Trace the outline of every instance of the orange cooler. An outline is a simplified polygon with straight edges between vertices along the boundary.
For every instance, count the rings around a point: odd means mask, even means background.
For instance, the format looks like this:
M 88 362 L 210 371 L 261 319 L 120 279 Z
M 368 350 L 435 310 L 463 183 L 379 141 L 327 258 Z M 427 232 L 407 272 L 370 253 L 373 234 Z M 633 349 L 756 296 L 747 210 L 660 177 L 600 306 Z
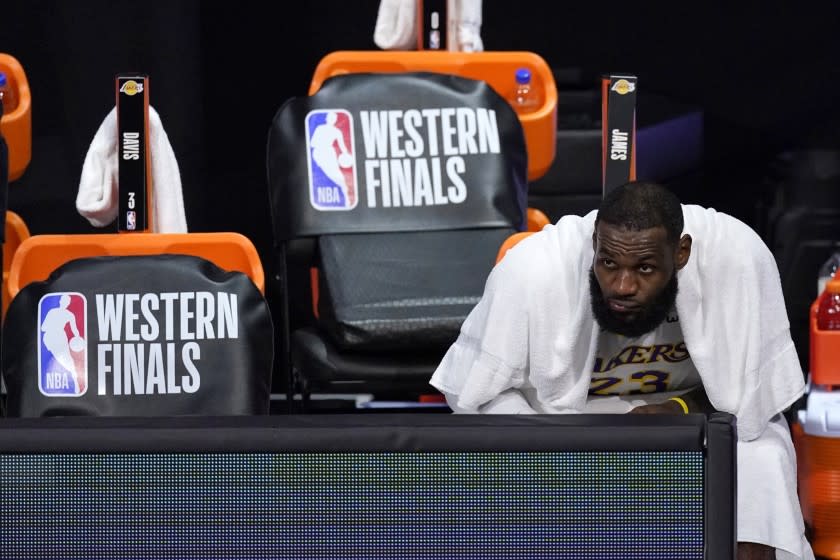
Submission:
M 811 541 L 815 556 L 840 560 L 840 331 L 820 330 L 817 324 L 818 299 L 812 305 L 810 311 L 810 384 L 806 408 L 799 411 L 798 423 L 793 423 L 792 432 L 797 454 L 800 501 L 805 521 L 813 531 Z

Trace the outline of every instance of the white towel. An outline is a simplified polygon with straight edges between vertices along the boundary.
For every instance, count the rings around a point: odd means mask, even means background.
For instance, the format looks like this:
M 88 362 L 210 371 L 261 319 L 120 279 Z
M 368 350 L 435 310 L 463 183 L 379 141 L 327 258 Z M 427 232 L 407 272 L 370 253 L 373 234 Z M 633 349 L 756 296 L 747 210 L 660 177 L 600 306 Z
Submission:
M 76 202 L 77 211 L 95 227 L 103 227 L 115 221 L 118 210 L 118 137 L 116 107 L 106 117 L 97 131 L 89 147 L 83 166 Z M 151 231 L 165 233 L 186 233 L 187 229 L 180 174 L 175 155 L 157 112 L 150 105 L 149 114 L 152 192 L 151 217 Z
M 775 560 L 814 560 L 814 554 L 805 536 L 805 528 L 798 496 L 796 468 L 796 454 L 786 421 L 782 415 L 777 415 L 768 425 L 761 437 L 751 441 L 738 441 L 737 446 L 737 537 L 739 541 L 762 543 L 776 548 Z
M 461 334 L 433 375 L 431 384 L 446 394 L 457 396 L 457 409 L 476 412 L 499 396 L 507 412 L 577 412 L 585 409 L 598 332 L 588 298 L 588 274 L 593 259 L 592 236 L 596 211 L 583 217 L 569 216 L 518 243 L 493 270 L 487 282 L 484 295 L 462 326 Z M 760 436 L 770 419 L 793 404 L 805 392 L 804 378 L 790 334 L 776 263 L 768 248 L 751 228 L 731 216 L 698 206 L 684 205 L 685 231 L 694 238 L 689 263 L 678 272 L 679 290 L 676 302 L 685 341 L 714 408 L 737 416 L 739 440 L 750 441 Z
M 418 7 L 416 0 L 380 0 L 374 34 L 374 43 L 383 50 L 414 50 L 417 46 L 417 27 L 416 22 Z M 480 32 L 482 21 L 482 0 L 447 0 L 447 32 L 450 38 L 449 50 L 454 51 L 476 52 L 484 50 Z
M 480 33 L 482 21 L 482 0 L 449 0 L 448 11 L 448 35 L 454 38 L 454 44 L 450 45 L 449 50 L 468 52 L 478 52 L 483 51 L 483 44 Z
M 374 41 L 376 45 L 385 50 L 412 50 L 416 48 L 417 39 L 416 30 L 416 23 L 417 7 L 416 0 L 381 0 L 378 11 L 374 34 Z

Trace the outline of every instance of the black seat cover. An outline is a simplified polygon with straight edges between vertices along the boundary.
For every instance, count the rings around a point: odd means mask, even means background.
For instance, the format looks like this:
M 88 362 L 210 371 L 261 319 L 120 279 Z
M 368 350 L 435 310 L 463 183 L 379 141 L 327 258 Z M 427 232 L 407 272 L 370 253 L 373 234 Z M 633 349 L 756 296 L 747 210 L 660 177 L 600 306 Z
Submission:
M 98 415 L 119 416 L 267 414 L 273 355 L 273 329 L 268 307 L 261 293 L 244 273 L 223 271 L 207 260 L 187 255 L 159 255 L 87 258 L 71 261 L 55 271 L 47 281 L 29 284 L 12 300 L 3 330 L 3 375 L 8 391 L 7 416 Z

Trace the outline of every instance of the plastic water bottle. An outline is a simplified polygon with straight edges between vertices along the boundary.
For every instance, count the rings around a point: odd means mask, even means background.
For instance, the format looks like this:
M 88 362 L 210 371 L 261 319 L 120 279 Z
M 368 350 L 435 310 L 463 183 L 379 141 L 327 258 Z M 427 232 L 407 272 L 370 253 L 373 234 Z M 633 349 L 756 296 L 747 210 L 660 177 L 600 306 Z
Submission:
M 818 296 L 823 293 L 826 285 L 834 276 L 838 269 L 840 269 L 840 242 L 836 242 L 832 254 L 821 266 L 818 273 L 818 289 L 817 294 Z
M 526 68 L 518 68 L 515 73 L 515 78 L 516 84 L 512 101 L 512 105 L 517 112 L 528 112 L 534 110 L 537 105 L 536 92 L 533 88 L 531 81 L 532 77 L 530 70 Z
M 817 327 L 821 330 L 840 330 L 840 279 L 832 279 L 826 285 L 825 290 L 820 297 L 817 312 Z
M 15 97 L 15 92 L 11 86 L 6 73 L 0 71 L 0 104 L 2 104 L 2 115 L 9 115 L 17 106 L 17 101 Z

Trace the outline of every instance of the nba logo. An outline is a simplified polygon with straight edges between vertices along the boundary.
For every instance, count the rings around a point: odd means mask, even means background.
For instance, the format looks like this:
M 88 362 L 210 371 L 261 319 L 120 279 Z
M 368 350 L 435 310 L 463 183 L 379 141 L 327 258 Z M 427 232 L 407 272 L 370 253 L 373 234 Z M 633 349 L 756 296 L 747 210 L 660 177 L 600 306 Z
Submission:
M 131 230 L 136 230 L 136 211 L 127 211 L 126 216 L 126 229 Z
M 349 210 L 356 207 L 358 200 L 353 125 L 352 115 L 347 111 L 342 109 L 312 110 L 306 117 L 306 129 L 308 168 L 311 205 L 318 210 Z
M 81 396 L 86 392 L 88 376 L 87 335 L 86 328 L 87 304 L 85 296 L 79 293 L 67 292 L 65 293 L 50 293 L 43 296 L 38 304 L 38 371 L 40 392 L 46 396 Z

